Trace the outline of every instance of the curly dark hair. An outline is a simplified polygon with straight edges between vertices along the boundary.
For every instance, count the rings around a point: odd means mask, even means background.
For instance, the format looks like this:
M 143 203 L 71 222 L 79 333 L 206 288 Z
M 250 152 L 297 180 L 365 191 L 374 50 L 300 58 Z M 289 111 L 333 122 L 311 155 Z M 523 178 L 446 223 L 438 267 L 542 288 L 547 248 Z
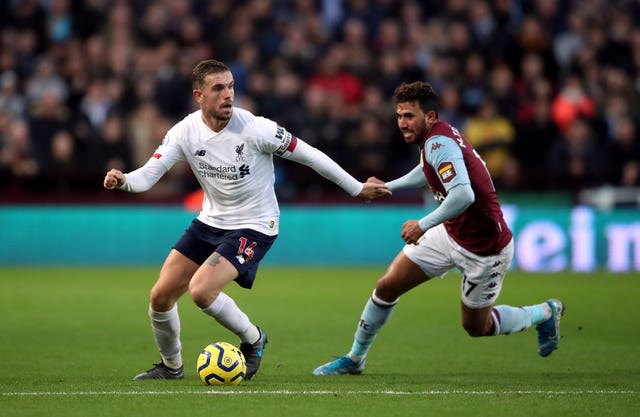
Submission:
M 194 89 L 200 89 L 204 82 L 205 77 L 210 74 L 219 73 L 223 72 L 230 71 L 230 68 L 225 64 L 216 60 L 210 59 L 199 62 L 194 68 L 192 72 L 192 84 Z
M 418 102 L 420 107 L 424 112 L 433 111 L 438 115 L 439 105 L 439 98 L 429 83 L 420 81 L 409 83 L 403 83 L 396 88 L 393 95 L 396 104 L 401 103 L 416 101 Z

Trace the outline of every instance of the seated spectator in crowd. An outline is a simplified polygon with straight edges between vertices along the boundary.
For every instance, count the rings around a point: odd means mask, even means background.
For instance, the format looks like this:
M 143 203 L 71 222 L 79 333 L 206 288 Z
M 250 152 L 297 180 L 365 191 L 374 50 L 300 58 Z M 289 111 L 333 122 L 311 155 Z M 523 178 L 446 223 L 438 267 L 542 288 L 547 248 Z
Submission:
M 493 100 L 489 99 L 481 103 L 476 115 L 469 118 L 463 128 L 464 134 L 466 138 L 474 147 L 485 162 L 488 169 L 495 183 L 496 187 L 504 185 L 508 185 L 513 178 L 507 175 L 507 169 L 512 168 L 509 166 L 512 156 L 512 148 L 515 137 L 515 128 L 512 122 L 506 117 L 498 113 L 496 104 Z
M 601 173 L 602 168 L 601 164 L 602 158 L 601 152 L 595 143 L 594 132 L 587 119 L 579 117 L 573 120 L 550 148 L 547 161 L 548 187 L 558 190 L 570 191 L 575 198 L 581 189 L 601 185 L 602 178 Z
M 640 138 L 638 134 L 638 127 L 632 118 L 628 115 L 624 115 L 619 118 L 615 124 L 612 140 L 608 143 L 608 147 L 607 179 L 608 183 L 614 186 L 629 187 L 636 187 L 640 186 Z

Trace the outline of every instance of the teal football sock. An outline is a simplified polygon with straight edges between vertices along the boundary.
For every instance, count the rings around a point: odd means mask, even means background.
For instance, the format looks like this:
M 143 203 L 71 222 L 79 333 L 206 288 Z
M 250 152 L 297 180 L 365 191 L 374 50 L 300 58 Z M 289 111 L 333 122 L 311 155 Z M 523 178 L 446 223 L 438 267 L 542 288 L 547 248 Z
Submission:
M 496 329 L 496 334 L 508 334 L 520 332 L 530 327 L 535 324 L 539 323 L 545 319 L 546 313 L 543 304 L 522 307 L 514 307 L 506 305 L 495 306 L 492 312 Z
M 374 292 L 364 307 L 360 321 L 354 337 L 354 341 L 349 355 L 353 360 L 358 361 L 362 360 L 367 354 L 378 333 L 391 316 L 398 301 L 397 299 L 392 302 L 387 302 L 380 299 L 376 296 Z

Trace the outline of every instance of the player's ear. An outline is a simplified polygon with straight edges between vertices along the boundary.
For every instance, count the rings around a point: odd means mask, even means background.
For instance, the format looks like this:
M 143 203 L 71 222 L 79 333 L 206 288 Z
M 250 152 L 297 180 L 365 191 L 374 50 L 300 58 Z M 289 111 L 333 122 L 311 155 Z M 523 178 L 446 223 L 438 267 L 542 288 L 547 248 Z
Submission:
M 437 113 L 433 110 L 431 110 L 426 113 L 426 119 L 428 123 L 435 123 L 437 120 Z
M 193 92 L 193 96 L 198 103 L 200 103 L 202 100 L 202 96 L 203 96 L 201 91 L 197 89 L 194 89 Z

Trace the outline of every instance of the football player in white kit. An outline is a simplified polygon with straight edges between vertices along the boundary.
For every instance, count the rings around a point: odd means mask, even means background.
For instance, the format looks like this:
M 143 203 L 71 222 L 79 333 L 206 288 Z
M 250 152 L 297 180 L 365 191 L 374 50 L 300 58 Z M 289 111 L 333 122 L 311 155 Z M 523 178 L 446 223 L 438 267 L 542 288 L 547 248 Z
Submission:
M 187 291 L 196 305 L 223 326 L 239 336 L 241 349 L 247 361 L 246 379 L 251 379 L 258 370 L 267 339 L 265 331 L 251 322 L 249 318 L 223 290 L 234 279 L 242 287 L 251 288 L 260 262 L 277 237 L 279 226 L 279 208 L 275 193 L 273 155 L 307 165 L 342 188 L 352 196 L 367 199 L 391 194 L 385 184 L 359 182 L 321 151 L 305 143 L 274 122 L 234 106 L 234 77 L 225 64 L 215 60 L 205 60 L 196 65 L 192 73 L 193 95 L 201 108 L 187 116 L 168 131 L 162 143 L 144 166 L 127 174 L 113 168 L 105 175 L 103 187 L 137 193 L 149 190 L 178 161 L 186 160 L 204 191 L 203 209 L 168 254 L 150 294 L 149 314 L 154 338 L 162 360 L 148 370 L 137 375 L 133 379 L 180 379 L 184 376 L 180 337 L 180 323 L 176 301 Z

